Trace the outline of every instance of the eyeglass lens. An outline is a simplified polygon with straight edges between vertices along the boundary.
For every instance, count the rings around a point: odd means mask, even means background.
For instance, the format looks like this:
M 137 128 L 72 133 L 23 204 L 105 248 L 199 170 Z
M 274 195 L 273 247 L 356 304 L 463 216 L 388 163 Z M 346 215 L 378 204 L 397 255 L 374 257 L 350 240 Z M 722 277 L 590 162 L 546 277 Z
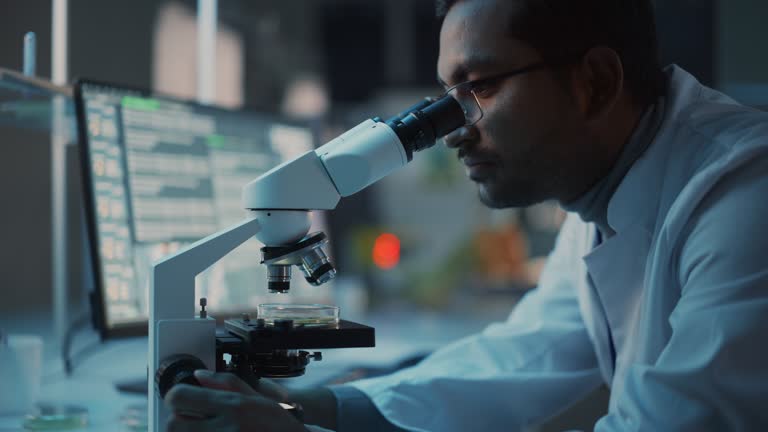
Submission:
M 449 90 L 446 95 L 454 98 L 459 103 L 463 110 L 466 120 L 466 125 L 473 125 L 481 119 L 483 115 L 479 102 L 473 92 L 469 90 L 463 89 L 459 86 Z

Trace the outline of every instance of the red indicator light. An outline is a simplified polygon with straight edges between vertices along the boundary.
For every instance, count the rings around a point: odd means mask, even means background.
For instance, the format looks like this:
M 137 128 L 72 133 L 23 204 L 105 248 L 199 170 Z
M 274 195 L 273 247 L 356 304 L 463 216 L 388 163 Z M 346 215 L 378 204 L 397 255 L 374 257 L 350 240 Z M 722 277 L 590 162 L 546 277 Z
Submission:
M 400 241 L 398 237 L 393 234 L 385 233 L 377 237 L 374 244 L 372 256 L 374 264 L 381 269 L 392 269 L 398 264 L 400 257 Z

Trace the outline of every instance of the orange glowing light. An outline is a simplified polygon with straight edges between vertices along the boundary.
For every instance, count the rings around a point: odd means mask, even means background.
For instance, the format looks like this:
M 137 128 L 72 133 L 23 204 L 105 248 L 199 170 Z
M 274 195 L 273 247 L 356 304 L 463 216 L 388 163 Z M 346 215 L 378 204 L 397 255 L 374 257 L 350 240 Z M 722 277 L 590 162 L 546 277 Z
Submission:
M 398 237 L 390 233 L 384 233 L 377 237 L 374 244 L 372 256 L 374 264 L 378 267 L 385 270 L 394 268 L 398 264 L 400 257 L 400 241 Z

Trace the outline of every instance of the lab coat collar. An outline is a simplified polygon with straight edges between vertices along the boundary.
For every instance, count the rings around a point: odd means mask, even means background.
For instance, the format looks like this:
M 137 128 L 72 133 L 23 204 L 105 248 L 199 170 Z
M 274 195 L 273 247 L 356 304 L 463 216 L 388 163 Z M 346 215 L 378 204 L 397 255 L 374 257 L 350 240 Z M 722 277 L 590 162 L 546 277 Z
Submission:
M 654 132 L 653 140 L 646 150 L 629 170 L 608 203 L 607 220 L 610 227 L 618 234 L 637 224 L 645 231 L 652 232 L 659 206 L 659 199 L 664 183 L 664 177 L 661 172 L 666 164 L 671 149 L 666 145 L 665 133 L 676 121 L 677 115 L 694 101 L 702 86 L 695 78 L 679 67 L 672 65 L 665 69 L 668 80 L 668 90 L 659 114 L 663 118 Z M 637 131 L 634 133 L 647 133 L 650 131 Z

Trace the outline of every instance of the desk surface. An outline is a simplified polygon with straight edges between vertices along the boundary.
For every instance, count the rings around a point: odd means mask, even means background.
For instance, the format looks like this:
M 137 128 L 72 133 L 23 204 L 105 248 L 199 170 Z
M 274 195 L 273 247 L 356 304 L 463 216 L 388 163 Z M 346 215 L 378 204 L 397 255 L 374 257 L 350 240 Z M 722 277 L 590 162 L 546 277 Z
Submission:
M 147 345 L 146 337 L 106 342 L 97 346 L 91 354 L 79 361 L 72 376 L 66 377 L 63 372 L 60 360 L 51 347 L 47 349 L 43 376 L 41 401 L 47 401 L 80 405 L 88 409 L 90 422 L 89 431 L 111 431 L 132 430 L 121 424 L 120 418 L 130 407 L 146 403 L 146 398 L 140 395 L 121 394 L 115 389 L 114 382 L 140 377 L 146 371 Z M 377 367 L 388 367 L 409 356 L 431 350 L 464 336 L 478 331 L 488 324 L 488 319 L 499 319 L 503 316 L 492 316 L 485 319 L 460 319 L 437 314 L 419 313 L 404 315 L 388 313 L 373 316 L 363 322 L 376 328 L 377 348 L 323 350 L 323 361 L 310 363 L 305 376 L 288 381 L 287 385 L 308 387 L 321 384 L 351 368 L 360 366 Z M 22 417 L 0 417 L 0 432 L 19 431 Z
M 104 344 L 99 350 L 81 363 L 69 378 L 64 374 L 58 358 L 47 357 L 44 362 L 45 366 L 42 381 L 40 402 L 63 403 L 82 406 L 88 409 L 90 427 L 82 430 L 111 431 L 130 430 L 117 428 L 114 425 L 120 425 L 120 417 L 127 407 L 138 404 L 146 404 L 146 398 L 140 395 L 129 395 L 119 393 L 114 386 L 115 381 L 136 376 L 134 371 L 146 368 L 146 349 L 147 343 L 145 337 Z M 20 426 L 24 418 L 20 416 L 2 416 L 0 420 L 0 432 L 24 430 Z

